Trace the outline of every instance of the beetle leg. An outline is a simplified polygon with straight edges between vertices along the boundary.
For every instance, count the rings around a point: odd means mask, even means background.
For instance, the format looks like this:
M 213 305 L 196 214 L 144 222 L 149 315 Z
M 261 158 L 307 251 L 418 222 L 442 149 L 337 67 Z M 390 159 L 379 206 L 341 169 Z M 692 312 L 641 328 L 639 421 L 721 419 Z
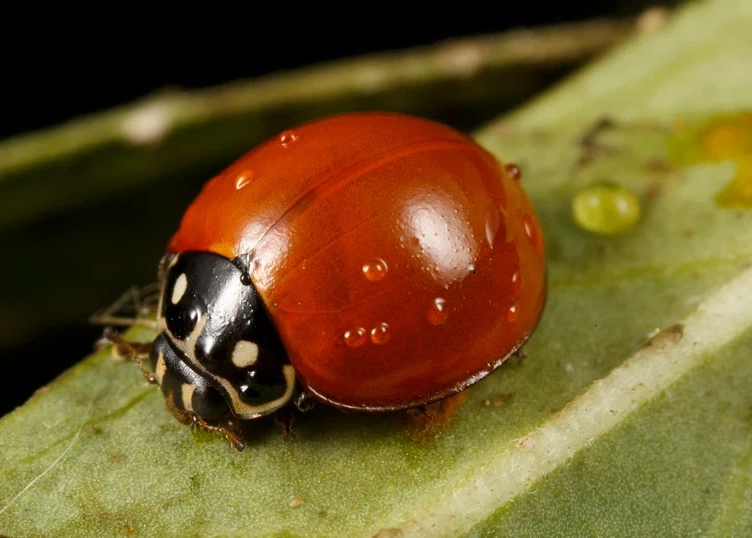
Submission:
M 296 421 L 295 413 L 295 409 L 289 406 L 285 406 L 275 412 L 274 418 L 276 423 L 281 425 L 283 430 L 283 440 L 291 439 L 295 437 L 295 433 L 293 427 Z
M 521 365 L 527 356 L 523 350 L 521 346 L 511 355 L 517 359 L 517 365 Z
M 165 400 L 167 408 L 174 417 L 183 424 L 194 426 L 204 431 L 222 436 L 239 452 L 244 451 L 246 444 L 239 432 L 235 431 L 238 426 L 234 421 L 230 420 L 226 421 L 226 426 L 211 425 L 194 413 L 177 408 L 173 402 L 172 391 Z
M 194 413 L 190 413 L 191 423 L 200 429 L 205 431 L 219 435 L 223 437 L 232 444 L 232 445 L 238 452 L 242 452 L 245 448 L 246 444 L 239 434 L 227 427 L 210 425 L 200 417 Z M 234 421 L 227 425 L 234 424 Z
M 147 381 L 151 384 L 156 384 L 157 380 L 155 374 L 147 369 L 142 361 L 149 356 L 150 344 L 144 343 L 129 342 L 123 338 L 112 327 L 106 327 L 102 337 L 113 344 L 113 354 L 117 357 L 128 357 L 132 359 L 139 369 Z

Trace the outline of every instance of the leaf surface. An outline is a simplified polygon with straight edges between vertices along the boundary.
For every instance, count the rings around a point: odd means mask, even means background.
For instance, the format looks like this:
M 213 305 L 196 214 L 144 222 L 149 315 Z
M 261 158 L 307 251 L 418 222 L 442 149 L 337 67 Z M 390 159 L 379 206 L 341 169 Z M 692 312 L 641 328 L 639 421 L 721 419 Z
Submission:
M 636 39 L 527 108 L 484 129 L 478 138 L 504 161 L 518 162 L 543 224 L 549 256 L 550 295 L 543 321 L 525 349 L 525 360 L 513 359 L 472 389 L 446 429 L 434 439 L 412 440 L 403 415 L 365 416 L 318 408 L 298 427 L 295 441 L 283 441 L 276 425 L 259 422 L 257 436 L 244 453 L 234 453 L 224 441 L 191 432 L 167 414 L 157 390 L 145 384 L 133 366 L 112 359 L 106 350 L 85 360 L 0 421 L 0 533 L 10 536 L 376 536 L 632 536 L 747 535 L 752 531 L 752 364 L 747 357 L 752 341 L 752 210 L 719 204 L 716 194 L 734 181 L 744 182 L 746 152 L 737 150 L 751 135 L 745 119 L 752 111 L 752 3 L 732 0 L 692 3 L 658 34 Z M 571 197 L 584 187 L 601 179 L 616 182 L 639 196 L 643 217 L 636 227 L 622 236 L 602 237 L 580 230 L 570 218 Z

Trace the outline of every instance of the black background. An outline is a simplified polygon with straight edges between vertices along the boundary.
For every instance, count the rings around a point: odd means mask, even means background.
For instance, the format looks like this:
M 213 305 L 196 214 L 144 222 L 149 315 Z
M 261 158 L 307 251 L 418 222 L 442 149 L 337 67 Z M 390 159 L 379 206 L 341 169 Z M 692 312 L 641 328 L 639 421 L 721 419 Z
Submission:
M 51 26 L 30 27 L 20 40 L 14 31 L 1 37 L 8 52 L 3 69 L 3 120 L 0 126 L 2 136 L 48 126 L 85 114 L 128 102 L 164 87 L 196 88 L 350 56 L 422 45 L 456 37 L 499 32 L 506 29 L 639 13 L 647 3 L 643 0 L 624 0 L 617 2 L 574 0 L 567 2 L 529 0 L 525 2 L 453 2 L 424 8 L 422 4 L 356 3 L 347 8 L 323 6 L 305 11 L 282 2 L 267 5 L 247 4 L 245 16 L 232 9 L 219 7 L 203 13 L 175 13 L 173 18 L 132 10 L 106 18 L 80 19 Z M 6 20 L 7 29 L 12 29 L 13 20 Z
M 103 13 L 89 12 L 75 17 L 44 13 L 31 20 L 5 16 L 0 29 L 0 45 L 5 49 L 0 104 L 0 134 L 3 138 L 29 132 L 137 99 L 166 87 L 197 88 L 350 56 L 428 44 L 451 38 L 504 31 L 513 28 L 639 13 L 648 4 L 638 0 L 616 3 L 588 0 L 552 3 L 531 0 L 513 3 L 493 2 L 479 5 L 463 2 L 428 9 L 415 5 L 353 4 L 350 8 L 319 6 L 308 12 L 280 3 L 272 5 L 250 4 L 239 10 L 228 7 L 203 5 L 186 14 L 186 4 L 156 18 L 154 6 L 139 11 L 135 6 Z M 0 349 L 0 375 L 3 379 L 0 406 L 0 415 L 25 401 L 34 391 L 89 352 L 102 329 L 88 326 L 84 319 L 72 319 L 66 326 L 46 328 L 31 340 Z M 58 227 L 55 218 L 37 225 L 43 234 Z M 94 282 L 107 279 L 106 268 L 95 268 Z M 117 289 L 144 282 L 117 282 Z M 157 266 L 150 254 L 140 263 Z M 25 271 L 25 267 L 10 267 L 8 274 Z M 6 259 L 3 264 L 26 262 Z

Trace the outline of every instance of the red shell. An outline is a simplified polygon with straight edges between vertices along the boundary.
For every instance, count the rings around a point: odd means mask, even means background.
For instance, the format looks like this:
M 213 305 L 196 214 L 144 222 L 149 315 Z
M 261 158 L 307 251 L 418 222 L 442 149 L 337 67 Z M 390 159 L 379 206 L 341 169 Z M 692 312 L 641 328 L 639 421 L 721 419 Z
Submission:
M 251 278 L 261 294 L 303 385 L 317 398 L 335 406 L 363 410 L 384 410 L 416 406 L 456 392 L 485 376 L 525 342 L 540 317 L 545 297 L 545 262 L 543 242 L 535 211 L 519 184 L 493 156 L 464 135 L 435 122 L 397 114 L 363 113 L 337 116 L 305 124 L 268 141 L 248 153 L 208 183 L 186 213 L 168 248 L 169 252 L 210 251 L 230 258 L 250 252 L 252 263 Z

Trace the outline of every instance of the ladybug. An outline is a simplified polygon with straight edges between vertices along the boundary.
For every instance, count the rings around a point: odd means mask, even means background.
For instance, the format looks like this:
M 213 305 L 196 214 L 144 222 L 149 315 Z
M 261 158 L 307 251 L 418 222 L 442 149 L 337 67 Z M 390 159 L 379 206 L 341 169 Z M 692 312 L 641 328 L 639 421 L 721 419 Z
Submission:
M 301 125 L 261 144 L 208 182 L 186 212 L 160 264 L 160 297 L 157 312 L 158 335 L 150 347 L 151 381 L 158 383 L 175 417 L 223 435 L 242 451 L 241 424 L 293 405 L 304 411 L 314 401 L 349 411 L 380 412 L 418 407 L 459 392 L 488 375 L 519 349 L 533 331 L 544 307 L 546 287 L 544 243 L 535 210 L 519 184 L 519 168 L 502 164 L 470 138 L 440 123 L 393 113 L 358 113 L 333 116 Z

